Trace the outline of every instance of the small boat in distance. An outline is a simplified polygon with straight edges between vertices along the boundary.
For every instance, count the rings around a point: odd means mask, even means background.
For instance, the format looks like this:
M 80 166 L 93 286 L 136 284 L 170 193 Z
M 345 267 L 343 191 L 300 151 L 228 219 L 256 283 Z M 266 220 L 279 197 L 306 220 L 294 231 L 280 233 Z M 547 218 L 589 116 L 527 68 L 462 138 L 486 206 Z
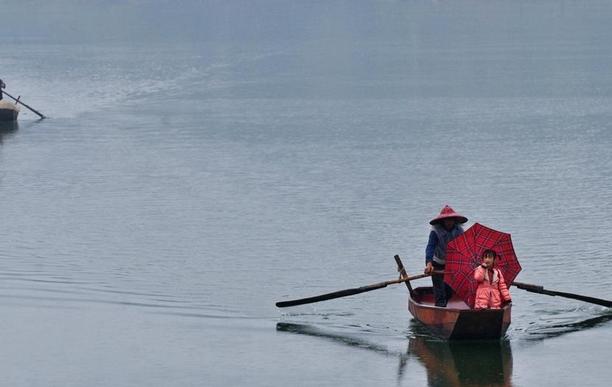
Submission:
M 445 339 L 470 340 L 493 340 L 503 338 L 511 322 L 511 304 L 507 304 L 500 309 L 472 309 L 459 297 L 455 295 L 450 299 L 446 307 L 435 307 L 432 287 L 420 287 L 413 290 L 412 294 L 409 298 L 409 310 L 413 317 L 431 330 L 433 334 Z
M 16 121 L 20 110 L 18 105 L 15 103 L 9 102 L 3 99 L 0 102 L 0 121 L 4 122 L 9 121 Z

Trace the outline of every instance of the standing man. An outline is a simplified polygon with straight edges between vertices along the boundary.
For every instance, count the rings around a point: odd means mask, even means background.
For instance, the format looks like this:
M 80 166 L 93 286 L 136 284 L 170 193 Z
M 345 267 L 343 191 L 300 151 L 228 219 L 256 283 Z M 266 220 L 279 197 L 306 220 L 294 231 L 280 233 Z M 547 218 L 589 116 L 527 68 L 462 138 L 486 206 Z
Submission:
M 0 100 L 4 99 L 3 98 L 3 94 L 4 94 L 1 89 L 3 89 L 7 86 L 6 85 L 0 78 Z
M 426 261 L 425 274 L 430 274 L 435 270 L 444 270 L 446 258 L 446 249 L 448 242 L 460 235 L 464 232 L 461 225 L 469 220 L 466 217 L 455 212 L 450 206 L 446 205 L 441 211 L 440 214 L 429 222 L 432 227 L 426 249 Z M 432 274 L 432 282 L 435 301 L 435 305 L 441 307 L 445 307 L 452 294 L 452 288 L 443 281 L 444 275 L 438 274 Z

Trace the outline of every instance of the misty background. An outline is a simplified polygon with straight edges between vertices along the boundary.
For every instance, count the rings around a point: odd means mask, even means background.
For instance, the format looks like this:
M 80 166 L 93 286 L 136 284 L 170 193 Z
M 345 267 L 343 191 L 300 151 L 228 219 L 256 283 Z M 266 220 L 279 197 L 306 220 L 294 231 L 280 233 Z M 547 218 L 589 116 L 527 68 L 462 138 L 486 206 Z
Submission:
M 603 1 L 4 1 L 0 9 L 0 75 L 10 92 L 50 117 L 42 121 L 23 107 L 17 124 L 0 131 L 0 338 L 3 382 L 12 385 L 104 386 L 169 385 L 440 385 L 448 375 L 463 375 L 465 383 L 530 385 L 563 384 L 606 385 L 610 312 L 597 306 L 513 290 L 513 321 L 503 343 L 478 352 L 500 363 L 491 380 L 468 367 L 457 347 L 431 337 L 408 315 L 406 288 L 398 287 L 288 310 L 275 309 L 274 302 L 397 278 L 393 254 L 400 254 L 410 273 L 421 273 L 430 220 L 446 202 L 474 221 L 511 233 L 523 269 L 517 280 L 560 290 L 609 299 L 612 181 L 612 52 L 612 3 Z

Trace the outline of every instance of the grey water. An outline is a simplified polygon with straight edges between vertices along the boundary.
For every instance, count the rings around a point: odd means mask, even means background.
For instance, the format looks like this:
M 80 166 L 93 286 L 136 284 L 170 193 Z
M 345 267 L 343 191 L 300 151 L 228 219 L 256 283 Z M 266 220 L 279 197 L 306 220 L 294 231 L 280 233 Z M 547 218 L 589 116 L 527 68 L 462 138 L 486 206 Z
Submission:
M 431 385 L 608 385 L 612 314 L 603 307 L 511 289 L 514 302 L 511 329 L 500 343 L 449 343 L 432 338 L 408 313 L 406 287 L 396 286 L 347 298 L 280 310 L 273 303 L 397 278 L 393 256 L 399 253 L 411 275 L 422 272 L 430 219 L 447 203 L 473 221 L 510 233 L 523 269 L 516 280 L 611 300 L 612 252 L 612 39 L 611 2 L 537 1 L 217 1 L 83 2 L 64 0 L 2 3 L 0 74 L 10 92 L 50 117 L 42 121 L 23 107 L 17 124 L 0 127 L 0 372 L 3 386 L 140 386 Z

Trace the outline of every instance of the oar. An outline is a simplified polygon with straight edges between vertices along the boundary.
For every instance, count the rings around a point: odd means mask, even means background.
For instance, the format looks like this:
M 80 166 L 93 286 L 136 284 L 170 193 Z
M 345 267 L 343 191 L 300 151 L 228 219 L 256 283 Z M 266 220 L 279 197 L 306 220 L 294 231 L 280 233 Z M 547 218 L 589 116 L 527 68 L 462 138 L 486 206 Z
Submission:
M 354 295 L 383 288 L 393 284 L 397 284 L 430 276 L 432 274 L 421 274 L 410 277 L 402 278 L 395 280 L 386 281 L 370 285 L 354 288 L 342 290 L 316 296 L 293 300 L 277 302 L 276 306 L 280 308 L 294 306 L 323 301 Z M 444 274 L 444 272 L 437 272 L 436 270 L 435 274 Z
M 399 274 L 400 272 L 400 279 L 406 278 L 409 276 L 408 275 L 403 264 L 399 255 L 395 255 L 394 258 L 396 262 L 398 269 Z M 412 287 L 410 283 L 410 281 L 406 281 L 405 283 L 408 289 L 409 293 L 412 298 L 414 298 L 414 292 Z
M 15 101 L 15 102 L 20 104 L 24 106 L 36 114 L 42 119 L 46 118 L 43 114 L 34 109 L 20 100 L 20 98 L 18 99 L 15 98 L 6 92 L 7 91 L 2 90 L 2 93 L 6 95 Z
M 612 307 L 612 301 L 597 298 L 564 292 L 555 291 L 551 290 L 546 290 L 543 286 L 524 283 L 518 282 L 514 282 L 511 284 L 517 287 L 517 288 L 525 290 L 529 292 L 544 294 L 552 296 L 558 296 L 582 301 L 599 305 L 607 307 Z

